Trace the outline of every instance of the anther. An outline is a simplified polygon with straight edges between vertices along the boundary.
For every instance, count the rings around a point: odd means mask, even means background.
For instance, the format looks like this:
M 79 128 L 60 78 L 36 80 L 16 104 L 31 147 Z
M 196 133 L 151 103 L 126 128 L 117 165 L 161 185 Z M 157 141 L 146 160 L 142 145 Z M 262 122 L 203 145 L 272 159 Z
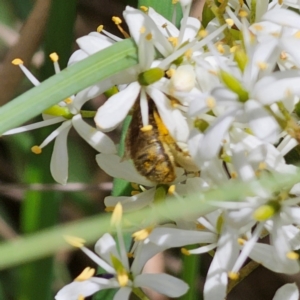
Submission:
M 228 278 L 230 278 L 232 280 L 238 280 L 239 278 L 239 274 L 234 272 L 228 272 Z
M 79 248 L 83 247 L 85 242 L 87 242 L 83 239 L 78 237 L 72 236 L 67 236 L 69 235 L 65 236 L 64 237 L 64 238 L 68 244 L 69 243 L 72 246 L 78 248 Z
M 170 78 L 175 74 L 176 70 L 172 68 L 170 68 L 170 69 L 166 71 L 166 75 Z
M 176 187 L 175 185 L 171 185 L 168 190 L 168 194 L 173 195 L 175 193 Z
M 117 226 L 121 223 L 123 210 L 122 206 L 120 202 L 118 202 L 112 214 L 111 221 L 111 225 Z
M 176 37 L 168 37 L 168 40 L 175 48 L 178 44 L 178 38 Z
M 142 11 L 147 12 L 148 11 L 148 7 L 144 6 L 140 6 L 140 8 Z
M 24 63 L 21 59 L 17 58 L 13 60 L 12 63 L 12 64 L 17 65 L 21 65 L 22 64 L 23 66 Z
M 113 15 L 112 20 L 118 28 L 120 32 L 124 35 L 125 38 L 129 38 L 130 37 L 128 33 L 122 28 L 120 24 L 122 23 L 122 20 L 118 17 L 114 16 Z
M 41 154 L 42 152 L 42 148 L 36 145 L 32 147 L 31 150 L 34 154 Z
M 70 104 L 74 101 L 69 97 L 64 100 L 64 101 L 66 104 Z
M 187 256 L 191 255 L 190 251 L 185 248 L 181 248 L 181 252 L 182 254 Z
M 90 278 L 95 274 L 95 270 L 94 268 L 86 267 L 74 280 L 74 281 L 78 281 L 81 282 L 86 280 Z
M 298 260 L 299 258 L 299 254 L 293 251 L 291 251 L 287 253 L 286 256 L 288 258 L 292 260 Z
M 49 56 L 50 58 L 53 62 L 57 62 L 59 59 L 59 57 L 57 53 L 55 52 L 51 53 Z
M 206 37 L 208 35 L 208 31 L 203 29 L 204 30 L 200 30 L 198 33 L 198 36 L 202 38 Z
M 225 20 L 228 26 L 231 27 L 234 25 L 234 21 L 231 19 L 229 18 Z
M 243 10 L 240 10 L 238 14 L 240 17 L 247 17 L 248 15 L 247 11 Z
M 103 25 L 99 25 L 96 30 L 97 30 L 98 34 L 99 33 L 103 30 L 104 26 Z
M 151 131 L 153 128 L 153 126 L 152 125 L 148 125 L 144 126 L 141 128 L 139 129 L 143 132 Z

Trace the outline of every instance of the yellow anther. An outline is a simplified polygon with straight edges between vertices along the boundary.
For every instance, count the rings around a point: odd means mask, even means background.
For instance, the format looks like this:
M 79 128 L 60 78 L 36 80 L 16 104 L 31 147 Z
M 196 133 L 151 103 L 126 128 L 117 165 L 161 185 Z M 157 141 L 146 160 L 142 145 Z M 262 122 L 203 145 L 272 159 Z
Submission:
M 297 31 L 294 35 L 294 37 L 299 39 L 300 37 L 300 31 Z
M 239 239 L 237 241 L 239 245 L 243 246 L 245 244 L 246 240 L 241 238 L 237 238 Z
M 211 97 L 208 97 L 206 100 L 206 104 L 208 108 L 213 109 L 216 105 L 216 103 L 215 98 Z
M 57 62 L 59 59 L 59 57 L 57 53 L 55 52 L 51 53 L 49 56 L 50 58 L 53 62 Z
M 118 281 L 120 286 L 123 287 L 127 285 L 129 279 L 128 277 L 128 273 L 127 275 L 126 271 L 120 271 L 122 272 L 118 272 L 117 277 Z
M 267 164 L 264 162 L 260 162 L 258 166 L 258 169 L 261 170 L 265 170 L 267 168 Z
M 198 32 L 198 36 L 202 38 L 206 37 L 208 35 L 208 31 L 203 29 Z
M 185 248 L 181 248 L 181 252 L 182 254 L 187 256 L 191 255 L 190 251 Z
M 67 98 L 63 101 L 67 104 L 69 104 L 73 102 L 73 100 L 69 97 L 70 98 Z
M 133 258 L 134 257 L 133 253 L 129 252 L 128 254 L 127 252 L 127 257 L 129 258 Z
M 152 40 L 152 34 L 150 33 L 146 35 L 146 40 L 148 41 Z
M 111 225 L 116 226 L 117 226 L 121 223 L 123 210 L 122 206 L 120 202 L 118 202 L 112 214 L 111 221 Z
M 84 300 L 85 299 L 83 295 L 81 294 L 80 294 L 77 299 L 78 300 Z
M 132 196 L 140 194 L 140 192 L 138 191 L 131 191 L 131 194 Z
M 120 25 L 122 22 L 122 21 L 119 17 L 115 16 L 114 17 L 113 15 L 112 20 L 116 25 Z
M 173 194 L 175 193 L 176 187 L 175 185 L 171 185 L 168 190 L 168 194 L 172 195 Z
M 143 25 L 140 29 L 140 33 L 142 34 L 145 33 L 146 29 L 145 25 L 144 27 Z
M 266 204 L 259 207 L 255 210 L 253 214 L 253 218 L 258 221 L 264 221 L 270 218 L 276 213 L 275 208 L 274 206 L 267 204 Z
M 235 24 L 234 23 L 233 19 L 228 18 L 228 19 L 225 20 L 228 26 L 231 27 Z
M 178 0 L 172 0 L 172 4 L 174 4 L 174 5 L 178 3 L 180 1 Z
M 292 260 L 298 260 L 299 258 L 299 254 L 293 251 L 291 251 L 287 253 L 286 256 L 288 258 Z
M 175 48 L 178 44 L 178 38 L 176 37 L 168 37 L 168 40 Z
M 280 59 L 282 60 L 286 60 L 287 58 L 287 53 L 284 51 L 283 50 L 280 54 Z
M 21 59 L 17 58 L 13 60 L 12 63 L 12 64 L 17 65 L 23 64 L 23 61 Z
M 151 125 L 148 125 L 144 126 L 141 128 L 139 129 L 143 132 L 149 131 L 153 129 L 153 126 Z
M 239 278 L 239 273 L 232 272 L 228 272 L 228 278 L 230 278 L 232 280 L 238 280 Z
M 241 6 L 245 5 L 244 4 L 244 1 L 243 0 L 239 0 L 240 7 Z
M 262 31 L 264 27 L 262 25 L 258 24 L 254 24 L 253 27 L 256 31 Z
M 207 228 L 200 223 L 197 223 L 196 226 L 197 229 L 201 230 L 205 230 Z
M 104 26 L 103 25 L 99 25 L 97 28 L 97 32 L 99 33 L 103 30 Z
M 36 145 L 32 147 L 31 150 L 34 154 L 41 154 L 42 152 L 42 148 Z
M 105 212 L 113 212 L 115 208 L 115 206 L 108 206 L 105 208 Z
M 283 0 L 278 0 L 278 4 L 281 5 L 283 4 Z
M 240 10 L 238 14 L 240 17 L 247 17 L 248 15 L 247 11 L 243 10 Z
M 232 179 L 236 179 L 238 176 L 238 174 L 237 173 L 233 171 L 234 172 L 230 172 L 232 173 L 230 174 Z
M 222 44 L 218 44 L 217 47 L 216 47 L 219 52 L 219 53 L 224 54 L 225 52 L 225 50 Z
M 230 48 L 230 53 L 235 53 L 238 47 L 236 46 L 234 46 Z
M 67 236 L 69 235 L 65 236 L 64 237 L 64 238 L 68 244 L 69 243 L 72 246 L 78 248 L 79 248 L 83 247 L 85 242 L 87 242 L 83 239 L 78 237 L 72 236 Z
M 192 49 L 188 49 L 184 54 L 184 56 L 188 59 L 190 59 L 192 57 L 193 51 Z
M 176 70 L 172 68 L 170 68 L 170 69 L 166 71 L 166 75 L 170 78 L 175 74 Z
M 133 233 L 132 236 L 133 237 L 135 241 L 141 241 L 145 240 L 149 236 L 153 229 L 153 227 L 149 226 L 151 227 L 148 227 Z
M 77 276 L 74 280 L 74 281 L 78 281 L 81 282 L 86 280 L 90 278 L 95 274 L 95 270 L 94 268 L 86 267 L 81 273 L 81 274 Z
M 144 6 L 140 6 L 140 8 L 142 11 L 147 12 L 148 11 L 148 7 Z
M 260 70 L 266 70 L 268 66 L 268 64 L 264 62 L 258 62 L 257 64 Z
M 139 185 L 137 183 L 133 183 L 132 181 L 131 186 L 132 188 L 136 190 L 139 190 Z

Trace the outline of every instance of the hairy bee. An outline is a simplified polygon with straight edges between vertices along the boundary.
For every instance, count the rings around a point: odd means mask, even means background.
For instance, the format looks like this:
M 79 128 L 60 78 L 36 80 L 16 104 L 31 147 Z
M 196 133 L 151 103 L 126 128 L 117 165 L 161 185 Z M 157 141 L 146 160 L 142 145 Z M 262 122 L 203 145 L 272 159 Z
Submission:
M 126 139 L 126 156 L 131 158 L 138 172 L 149 180 L 153 182 L 165 184 L 174 181 L 176 177 L 175 168 L 177 164 L 184 167 L 185 162 L 190 160 L 189 154 L 182 151 L 171 136 L 161 119 L 153 101 L 149 98 L 148 102 L 149 112 L 149 125 L 153 126 L 148 130 L 141 130 L 143 126 L 139 102 L 137 101 L 134 107 L 130 127 L 129 127 Z

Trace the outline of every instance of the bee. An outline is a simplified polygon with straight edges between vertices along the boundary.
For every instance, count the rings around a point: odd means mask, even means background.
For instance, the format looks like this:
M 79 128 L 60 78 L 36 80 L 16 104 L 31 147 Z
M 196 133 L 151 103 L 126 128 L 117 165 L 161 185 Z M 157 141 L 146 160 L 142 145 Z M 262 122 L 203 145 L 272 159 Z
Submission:
M 156 183 L 165 184 L 172 182 L 176 179 L 176 165 L 184 166 L 186 162 L 194 167 L 189 169 L 197 170 L 193 163 L 188 163 L 191 159 L 187 152 L 182 151 L 173 138 L 172 138 L 160 117 L 154 102 L 150 99 L 148 99 L 149 115 L 149 124 L 151 128 L 147 130 L 143 130 L 143 126 L 139 101 L 137 101 L 133 109 L 131 124 L 130 124 L 126 138 L 126 156 L 132 159 L 135 167 L 138 172 L 149 180 Z

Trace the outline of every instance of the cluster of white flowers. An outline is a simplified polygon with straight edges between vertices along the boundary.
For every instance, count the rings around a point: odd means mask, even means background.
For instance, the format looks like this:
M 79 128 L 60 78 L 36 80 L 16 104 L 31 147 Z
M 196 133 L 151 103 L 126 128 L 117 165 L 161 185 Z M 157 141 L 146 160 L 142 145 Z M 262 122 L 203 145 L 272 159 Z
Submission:
M 174 195 L 182 200 L 190 194 L 194 195 L 236 180 L 247 182 L 264 174 L 295 174 L 299 171 L 298 167 L 287 163 L 284 158 L 300 141 L 299 115 L 300 79 L 300 16 L 288 8 L 300 8 L 299 1 L 242 1 L 234 0 L 224 1 L 222 15 L 210 21 L 204 29 L 199 20 L 189 16 L 192 1 L 179 0 L 183 14 L 179 29 L 150 7 L 138 9 L 127 7 L 123 14 L 129 28 L 130 36 L 136 43 L 138 54 L 138 64 L 80 92 L 76 95 L 45 112 L 43 124 L 32 124 L 6 133 L 10 134 L 62 121 L 61 126 L 38 147 L 38 151 L 51 140 L 56 138 L 51 165 L 52 176 L 62 184 L 66 183 L 68 165 L 66 139 L 72 125 L 84 139 L 100 153 L 95 157 L 100 168 L 110 175 L 133 183 L 134 189 L 132 196 L 106 197 L 105 202 L 108 211 L 114 210 L 113 219 L 120 215 L 120 210 L 133 211 L 153 204 L 157 199 L 159 189 L 164 189 L 164 199 Z M 261 188 L 240 202 L 221 202 L 216 199 L 211 204 L 210 213 L 189 219 L 182 218 L 163 225 L 157 224 L 135 233 L 135 242 L 131 254 L 134 258 L 133 263 L 129 265 L 119 222 L 115 220 L 119 249 L 111 235 L 106 234 L 96 243 L 95 250 L 99 257 L 78 242 L 74 243 L 103 268 L 110 278 L 92 277 L 94 271 L 88 268 L 79 279 L 63 288 L 56 296 L 57 300 L 72 299 L 76 300 L 107 288 L 120 288 L 114 299 L 126 299 L 133 290 L 138 296 L 140 287 L 149 287 L 171 297 L 178 297 L 186 293 L 188 287 L 184 282 L 166 274 L 141 274 L 145 262 L 155 254 L 169 248 L 198 244 L 202 246 L 191 250 L 182 249 L 184 254 L 195 255 L 214 250 L 214 257 L 209 269 L 204 287 L 204 299 L 225 299 L 228 279 L 237 279 L 240 271 L 248 257 L 275 272 L 293 274 L 300 271 L 297 250 L 300 249 L 300 183 L 274 195 Z M 132 160 L 117 156 L 115 144 L 103 133 L 113 130 L 131 113 L 132 107 L 138 107 L 143 131 L 152 130 L 150 101 L 157 112 L 179 154 L 168 154 L 176 167 L 176 179 L 168 185 L 154 182 L 143 176 L 136 170 Z M 122 40 L 99 27 L 97 32 L 93 32 L 77 40 L 80 49 L 72 55 L 68 64 L 73 64 Z M 98 110 L 95 116 L 96 129 L 86 124 L 82 119 L 81 107 L 85 102 L 115 86 L 119 87 L 119 92 L 110 97 Z M 274 299 L 298 299 L 298 291 L 295 285 L 286 285 L 276 292 Z M 113 20 L 127 38 L 119 18 Z M 271 237 L 268 245 L 260 239 L 267 234 Z M 22 63 L 18 61 L 23 70 L 28 74 Z M 29 74 L 34 84 L 39 83 Z

